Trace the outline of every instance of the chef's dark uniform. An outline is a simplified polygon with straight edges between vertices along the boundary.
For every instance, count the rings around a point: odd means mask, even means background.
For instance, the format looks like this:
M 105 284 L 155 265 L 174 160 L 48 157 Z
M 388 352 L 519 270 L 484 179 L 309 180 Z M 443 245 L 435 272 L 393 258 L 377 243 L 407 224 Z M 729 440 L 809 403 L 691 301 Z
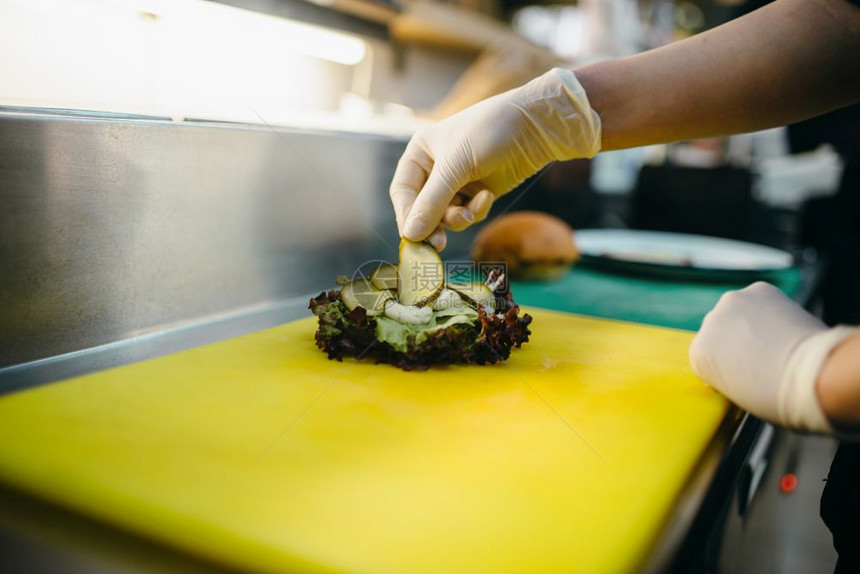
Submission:
M 803 139 L 813 139 L 817 131 L 820 140 L 832 143 L 847 164 L 836 196 L 822 201 L 817 207 L 822 211 L 819 225 L 815 226 L 814 207 L 808 212 L 804 227 L 807 241 L 819 249 L 829 262 L 822 281 L 823 318 L 828 325 L 843 324 L 860 325 L 860 103 L 789 128 L 789 133 L 793 149 L 803 147 Z M 822 518 L 832 533 L 835 547 L 839 556 L 835 574 L 860 573 L 860 442 L 842 442 L 833 461 L 821 501 L 820 513 Z M 860 10 L 860 0 L 847 0 L 855 4 Z
M 825 319 L 829 324 L 846 323 L 860 325 L 860 158 L 855 151 L 853 158 L 849 158 L 839 192 L 834 199 L 842 214 L 834 221 L 834 225 L 842 228 L 829 256 L 831 261 L 822 287 L 825 310 Z M 860 573 L 860 442 L 842 442 L 839 447 L 831 467 L 821 501 L 820 515 L 833 534 L 834 545 L 839 555 L 836 574 Z M 860 130 L 853 132 L 860 140 Z

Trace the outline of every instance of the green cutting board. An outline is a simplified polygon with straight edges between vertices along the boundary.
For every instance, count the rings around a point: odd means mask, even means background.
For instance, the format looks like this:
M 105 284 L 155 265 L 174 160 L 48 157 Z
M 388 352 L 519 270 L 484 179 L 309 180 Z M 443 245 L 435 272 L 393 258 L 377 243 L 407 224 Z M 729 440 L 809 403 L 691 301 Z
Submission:
M 722 294 L 730 290 L 743 288 L 748 283 L 735 283 L 673 280 L 658 277 L 612 274 L 577 265 L 561 279 L 542 282 L 512 281 L 510 286 L 517 302 L 562 311 L 695 331 L 699 329 L 704 315 L 714 307 Z M 791 297 L 795 296 L 800 286 L 800 270 L 794 268 L 783 271 L 773 272 L 763 278 L 775 285 Z

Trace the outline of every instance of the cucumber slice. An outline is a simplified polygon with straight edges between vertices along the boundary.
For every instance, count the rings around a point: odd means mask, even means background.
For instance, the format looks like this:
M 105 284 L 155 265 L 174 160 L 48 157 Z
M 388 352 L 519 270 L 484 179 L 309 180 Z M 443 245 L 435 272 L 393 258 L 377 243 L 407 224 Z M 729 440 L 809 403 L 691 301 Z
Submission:
M 344 285 L 341 291 L 341 296 L 348 309 L 352 310 L 359 306 L 366 309 L 368 316 L 374 316 L 383 313 L 386 305 L 389 301 L 394 299 L 394 295 L 390 291 L 377 289 L 366 279 L 356 279 Z
M 488 286 L 481 282 L 470 282 L 468 283 L 448 283 L 447 288 L 452 290 L 471 303 L 481 307 L 495 308 L 495 296 L 492 290 Z
M 396 290 L 398 285 L 398 274 L 397 267 L 388 263 L 382 264 L 373 271 L 370 276 L 370 280 L 373 286 L 382 290 Z
M 398 300 L 402 305 L 416 306 L 420 307 L 432 302 L 443 288 L 444 284 L 444 269 L 442 261 L 435 249 L 426 242 L 417 243 L 403 239 L 400 245 L 400 260 L 398 266 L 398 284 L 397 288 Z

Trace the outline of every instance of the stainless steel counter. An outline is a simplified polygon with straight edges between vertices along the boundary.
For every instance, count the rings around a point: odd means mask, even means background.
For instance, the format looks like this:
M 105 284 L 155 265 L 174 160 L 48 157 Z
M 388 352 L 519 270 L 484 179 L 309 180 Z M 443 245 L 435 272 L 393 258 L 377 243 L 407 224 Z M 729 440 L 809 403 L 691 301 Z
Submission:
M 173 122 L 161 119 L 47 114 L 18 110 L 0 114 L 0 378 L 12 367 L 191 324 L 274 309 L 280 321 L 292 316 L 280 314 L 289 302 L 331 285 L 336 274 L 348 272 L 367 259 L 396 257 L 397 234 L 387 195 L 387 185 L 405 142 L 385 137 L 305 132 L 256 126 Z

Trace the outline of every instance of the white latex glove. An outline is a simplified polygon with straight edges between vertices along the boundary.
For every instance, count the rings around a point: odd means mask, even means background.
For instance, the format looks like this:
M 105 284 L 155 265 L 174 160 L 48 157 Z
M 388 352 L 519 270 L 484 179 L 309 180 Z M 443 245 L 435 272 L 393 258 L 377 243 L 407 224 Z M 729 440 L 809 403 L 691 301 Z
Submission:
M 397 166 L 390 188 L 390 193 L 400 234 L 413 241 L 428 239 L 439 250 L 444 249 L 445 237 L 442 226 L 458 231 L 485 218 L 495 198 L 510 191 L 552 161 L 591 157 L 599 151 L 601 136 L 599 117 L 591 108 L 584 90 L 572 71 L 555 68 L 523 86 L 484 100 L 444 120 L 420 130 L 413 136 Z
M 805 311 L 776 288 L 766 283 L 758 282 L 742 290 L 726 293 L 704 320 L 702 327 L 690 346 L 690 360 L 693 372 L 739 406 L 764 420 L 803 431 L 834 433 L 833 428 L 822 411 L 815 389 L 819 373 L 830 352 L 855 329 L 841 326 L 829 329 L 819 320 Z

